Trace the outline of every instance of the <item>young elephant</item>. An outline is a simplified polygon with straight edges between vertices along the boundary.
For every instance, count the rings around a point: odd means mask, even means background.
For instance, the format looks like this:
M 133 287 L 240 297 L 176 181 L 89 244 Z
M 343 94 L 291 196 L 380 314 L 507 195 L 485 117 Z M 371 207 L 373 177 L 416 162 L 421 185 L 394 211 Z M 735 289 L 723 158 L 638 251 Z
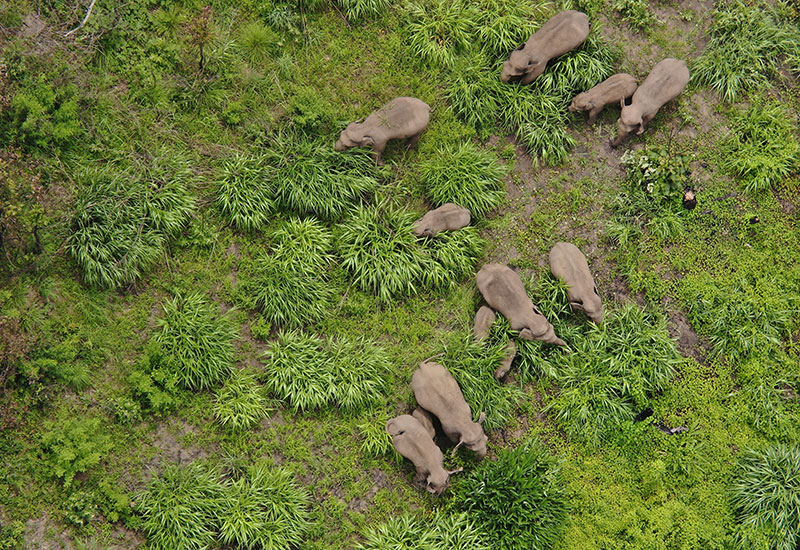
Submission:
M 408 415 L 401 415 L 386 422 L 386 431 L 392 438 L 392 443 L 397 452 L 414 463 L 418 480 L 425 480 L 427 492 L 437 495 L 441 494 L 449 484 L 449 476 L 462 470 L 448 471 L 443 468 L 443 454 L 428 431 L 415 417 Z
M 478 423 L 472 421 L 472 414 L 469 406 L 465 400 L 458 384 L 446 368 L 438 363 L 422 362 L 412 377 L 412 387 L 417 401 L 422 408 L 436 416 L 439 420 L 445 433 L 452 442 L 456 444 L 453 453 L 463 444 L 468 448 L 476 452 L 481 459 L 487 455 L 487 444 L 488 438 L 485 434 L 481 425 L 485 418 L 485 414 L 481 413 Z
M 513 77 L 521 77 L 520 84 L 529 84 L 543 73 L 549 60 L 565 53 L 581 45 L 587 37 L 589 32 L 589 22 L 586 14 L 572 10 L 567 10 L 559 13 L 551 18 L 521 46 L 512 52 L 508 60 L 504 63 L 500 77 L 502 82 L 507 82 Z
M 587 91 L 579 94 L 573 98 L 571 104 L 568 108 L 568 112 L 585 111 L 589 111 L 588 123 L 593 124 L 597 116 L 606 105 L 624 100 L 632 96 L 636 90 L 638 85 L 634 77 L 625 73 L 620 73 L 614 75 Z
M 495 378 L 499 380 L 505 376 L 509 371 L 517 352 L 516 344 L 510 339 L 506 346 L 505 353 L 500 365 L 496 370 L 494 374 Z
M 496 316 L 493 310 L 486 306 L 481 306 L 477 312 L 474 321 L 473 330 L 473 334 L 476 341 L 481 341 L 487 338 L 489 335 L 491 327 L 496 320 Z
M 492 263 L 484 265 L 476 276 L 477 287 L 490 307 L 504 315 L 508 320 L 513 330 L 518 330 L 521 338 L 529 340 L 539 340 L 561 346 L 567 345 L 555 335 L 553 327 L 549 322 L 530 300 L 519 276 L 507 266 Z
M 351 122 L 341 134 L 334 147 L 335 151 L 343 151 L 353 147 L 370 147 L 374 150 L 373 157 L 379 166 L 383 164 L 382 155 L 389 139 L 408 139 L 408 148 L 413 147 L 427 126 L 430 116 L 430 107 L 421 100 L 411 97 L 400 97 L 394 99 L 367 117 L 362 122 Z
M 450 230 L 457 230 L 467 226 L 471 220 L 470 211 L 453 203 L 446 203 L 441 206 L 428 212 L 420 219 L 415 222 L 412 230 L 415 235 L 419 237 L 432 237 L 441 231 Z
M 662 106 L 677 97 L 685 88 L 689 81 L 690 76 L 689 71 L 684 61 L 672 58 L 667 58 L 656 64 L 646 78 L 633 95 L 631 105 L 625 105 L 624 100 L 619 101 L 622 109 L 618 124 L 618 136 L 611 144 L 614 148 L 635 131 L 637 135 L 642 134 L 647 123 L 652 120 Z
M 549 263 L 552 274 L 567 285 L 567 295 L 572 309 L 583 311 L 596 325 L 603 321 L 603 306 L 585 256 L 576 246 L 570 243 L 558 242 L 551 250 L 549 254 Z

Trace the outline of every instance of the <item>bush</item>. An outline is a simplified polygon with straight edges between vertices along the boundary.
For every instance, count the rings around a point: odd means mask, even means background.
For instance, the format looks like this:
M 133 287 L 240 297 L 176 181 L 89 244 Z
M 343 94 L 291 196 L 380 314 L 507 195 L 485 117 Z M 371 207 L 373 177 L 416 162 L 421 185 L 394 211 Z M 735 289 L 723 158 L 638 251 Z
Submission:
M 262 63 L 271 56 L 279 51 L 281 44 L 281 37 L 271 29 L 258 21 L 254 21 L 244 26 L 241 31 L 238 42 L 246 59 L 252 63 L 258 64 Z
M 265 170 L 261 165 L 261 161 L 257 158 L 237 154 L 223 165 L 216 202 L 223 216 L 238 229 L 242 231 L 253 231 L 261 229 L 266 226 L 275 210 L 274 191 L 268 182 Z
M 446 67 L 452 65 L 457 54 L 465 50 L 472 41 L 478 15 L 478 10 L 465 0 L 432 0 L 422 3 L 409 3 L 407 12 L 408 20 L 406 27 L 409 33 L 409 45 L 412 56 L 422 62 Z
M 159 416 L 163 416 L 169 413 L 177 404 L 179 400 L 179 387 L 181 380 L 179 373 L 175 371 L 161 348 L 155 340 L 148 343 L 144 356 L 134 366 L 127 378 L 133 396 L 143 409 L 150 411 Z
M 752 6 L 742 0 L 736 0 L 719 4 L 715 11 L 714 21 L 709 32 L 710 39 L 702 56 L 697 59 L 692 68 L 692 77 L 695 82 L 709 86 L 718 92 L 728 101 L 734 101 L 744 93 L 750 92 L 767 84 L 769 78 L 779 74 L 782 57 L 787 54 L 796 55 L 800 52 L 800 30 L 792 23 L 780 21 L 774 9 L 763 2 L 755 2 Z
M 164 316 L 157 323 L 162 330 L 155 335 L 155 342 L 160 346 L 163 353 L 163 360 L 169 369 L 176 374 L 181 385 L 190 389 L 203 389 L 211 387 L 228 377 L 232 369 L 234 358 L 233 340 L 239 331 L 227 316 L 220 316 L 216 305 L 210 303 L 198 293 L 185 296 L 178 296 L 164 303 Z
M 78 417 L 67 421 L 48 421 L 44 423 L 40 439 L 47 463 L 54 475 L 63 479 L 64 485 L 69 487 L 77 473 L 84 472 L 97 465 L 113 446 L 111 439 L 102 429 L 100 419 L 91 417 Z
M 626 168 L 630 187 L 631 202 L 640 209 L 653 211 L 667 203 L 675 204 L 681 201 L 683 188 L 687 187 L 689 179 L 689 158 L 683 155 L 673 154 L 659 146 L 639 151 L 630 150 L 623 154 L 621 161 Z
M 216 394 L 216 399 L 213 408 L 214 415 L 223 427 L 237 430 L 249 428 L 268 415 L 271 410 L 262 388 L 258 385 L 254 376 L 236 372 Z
M 633 27 L 640 30 L 646 30 L 656 22 L 655 17 L 646 1 L 642 0 L 615 0 L 612 6 L 612 8 L 620 13 L 625 21 L 626 21 Z
M 389 0 L 336 0 L 343 10 L 348 19 L 355 20 L 359 20 L 368 16 L 375 16 L 386 10 L 390 5 Z
M 391 456 L 398 457 L 398 453 L 393 453 L 393 446 L 392 439 L 385 428 L 387 421 L 393 416 L 388 410 L 380 410 L 382 411 L 372 412 L 365 416 L 362 421 L 358 423 L 357 428 L 363 440 L 359 450 L 363 453 L 370 456 L 381 457 Z
M 441 146 L 434 151 L 431 156 L 420 164 L 420 173 L 429 200 L 437 207 L 445 203 L 451 202 L 469 209 L 473 219 L 481 218 L 500 204 L 505 197 L 505 187 L 502 180 L 509 170 L 499 163 L 497 157 L 492 153 L 477 147 L 468 141 L 457 146 L 449 145 Z
M 335 338 L 330 336 L 323 340 L 298 332 L 291 331 L 279 334 L 277 340 L 272 343 L 266 355 L 268 361 L 265 365 L 266 388 L 272 393 L 289 402 L 294 410 L 305 411 L 326 406 L 334 403 L 343 409 L 354 411 L 362 410 L 378 403 L 383 397 L 387 388 L 386 378 L 389 371 L 388 355 L 384 349 L 365 339 Z
M 171 550 L 178 549 L 202 550 L 214 545 L 218 527 L 224 508 L 225 486 L 220 482 L 217 472 L 203 467 L 196 462 L 184 467 L 168 465 L 162 475 L 151 482 L 149 488 L 140 498 L 136 508 L 142 519 L 142 529 L 147 537 L 149 546 L 155 550 Z
M 567 504 L 564 484 L 559 465 L 541 444 L 530 444 L 511 450 L 499 450 L 496 461 L 484 460 L 464 478 L 459 480 L 454 498 L 456 506 L 485 531 L 496 549 L 509 549 L 544 550 L 553 547 L 562 534 L 567 518 Z
M 219 538 L 224 545 L 238 548 L 287 550 L 301 547 L 304 535 L 310 526 L 309 512 L 310 498 L 306 490 L 298 486 L 291 473 L 284 469 L 275 469 L 265 464 L 257 464 L 247 469 L 245 476 L 232 482 L 225 490 L 223 511 L 219 519 Z
M 797 125 L 792 123 L 792 117 L 780 103 L 760 104 L 756 103 L 746 110 L 738 112 L 733 118 L 732 131 L 722 143 L 720 150 L 720 164 L 727 172 L 743 181 L 746 191 L 752 193 L 766 191 L 800 170 L 800 144 L 796 136 Z
M 518 46 L 528 40 L 538 26 L 536 20 L 540 18 L 539 9 L 531 2 L 521 2 L 517 0 L 483 0 L 476 16 L 476 32 L 478 41 L 485 53 L 491 58 L 506 57 Z
M 487 536 L 476 527 L 466 514 L 447 515 L 443 513 L 439 513 L 430 518 L 419 517 L 408 514 L 395 517 L 376 527 L 368 529 L 364 535 L 365 541 L 356 545 L 359 550 L 459 550 L 465 549 L 476 550 L 488 550 Z
M 168 241 L 180 231 L 194 207 L 195 201 L 188 193 L 186 186 L 190 173 L 187 165 L 181 163 L 169 174 L 158 174 L 156 179 L 150 179 L 151 175 L 145 174 L 148 179 L 139 179 L 135 174 L 115 173 L 116 167 L 94 170 L 88 169 L 77 176 L 79 188 L 66 245 L 67 253 L 76 261 L 83 272 L 84 280 L 90 285 L 101 287 L 116 288 L 135 282 L 159 259 Z
M 745 549 L 754 548 L 754 540 L 765 539 L 770 549 L 783 550 L 794 550 L 800 542 L 800 532 L 797 527 L 800 523 L 800 448 L 781 445 L 777 445 L 760 452 L 750 451 L 743 458 L 733 486 L 732 502 L 737 514 L 736 548 Z

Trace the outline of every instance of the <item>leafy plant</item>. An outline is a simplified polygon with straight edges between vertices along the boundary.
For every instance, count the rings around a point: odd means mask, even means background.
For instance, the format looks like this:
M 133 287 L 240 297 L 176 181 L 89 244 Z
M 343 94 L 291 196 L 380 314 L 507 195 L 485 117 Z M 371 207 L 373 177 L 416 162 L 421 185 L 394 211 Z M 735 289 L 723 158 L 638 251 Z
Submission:
M 339 5 L 344 9 L 344 12 L 348 19 L 359 20 L 368 16 L 375 16 L 386 10 L 390 5 L 389 0 L 336 0 Z
M 178 404 L 179 396 L 180 376 L 174 369 L 158 343 L 153 338 L 148 344 L 144 355 L 134 366 L 127 378 L 133 396 L 141 405 L 143 409 L 151 411 L 157 415 L 162 416 L 168 413 Z
M 646 1 L 642 0 L 615 0 L 611 8 L 619 12 L 628 23 L 635 28 L 641 30 L 646 30 L 656 22 L 655 17 Z
M 408 21 L 406 28 L 409 34 L 409 47 L 412 55 L 424 62 L 441 66 L 448 66 L 452 65 L 456 55 L 466 49 L 471 42 L 472 32 L 476 25 L 478 10 L 469 3 L 463 0 L 431 0 L 427 2 L 416 2 L 408 5 L 407 13 Z
M 72 483 L 74 476 L 97 465 L 113 446 L 111 438 L 102 430 L 100 418 L 84 416 L 62 421 L 48 421 L 44 423 L 40 439 L 47 463 L 55 477 L 62 478 L 65 486 L 69 487 Z
M 239 154 L 237 154 L 223 165 L 216 202 L 222 214 L 238 229 L 244 231 L 255 231 L 266 226 L 275 210 L 274 191 L 268 181 L 266 172 L 260 159 Z
M 155 342 L 160 345 L 163 355 L 163 360 L 171 371 L 176 374 L 181 385 L 191 389 L 202 389 L 212 387 L 229 376 L 234 362 L 234 353 L 233 340 L 239 332 L 228 316 L 220 316 L 216 305 L 210 303 L 198 293 L 184 296 L 178 296 L 163 303 L 164 315 L 157 323 L 161 330 L 154 337 Z
M 567 499 L 559 463 L 551 457 L 547 449 L 539 443 L 530 443 L 512 450 L 503 449 L 497 452 L 497 461 L 484 460 L 464 478 L 458 481 L 454 504 L 486 532 L 494 547 L 501 549 L 523 549 L 541 550 L 552 548 L 561 536 L 567 519 Z
M 363 441 L 360 447 L 360 451 L 365 454 L 378 457 L 387 456 L 392 456 L 397 457 L 397 453 L 392 453 L 393 447 L 391 436 L 387 432 L 385 428 L 387 421 L 391 418 L 391 414 L 385 410 L 376 412 L 374 410 L 364 417 L 357 427 Z
M 210 547 L 214 544 L 219 523 L 224 510 L 225 494 L 225 487 L 219 480 L 218 473 L 197 463 L 183 467 L 168 465 L 160 477 L 154 479 L 150 484 L 147 491 L 141 495 L 135 508 L 142 518 L 142 529 L 147 536 L 150 547 L 157 550 L 173 550 L 178 548 L 200 550 Z
M 732 489 L 732 502 L 737 512 L 737 518 L 740 523 L 736 533 L 736 548 L 752 548 L 753 539 L 763 538 L 767 540 L 768 548 L 779 550 L 794 550 L 800 540 L 800 533 L 796 527 L 800 522 L 800 448 L 781 445 L 766 448 L 762 451 L 749 451 L 742 459 Z
M 239 39 L 239 44 L 246 58 L 252 63 L 261 63 L 271 56 L 278 52 L 281 44 L 281 37 L 271 29 L 258 21 L 254 21 L 241 28 Z
M 247 549 L 273 548 L 277 550 L 287 550 L 300 547 L 305 533 L 311 525 L 309 514 L 310 497 L 306 490 L 298 486 L 290 472 L 283 468 L 276 469 L 267 464 L 258 463 L 248 468 L 244 476 L 231 482 L 225 490 L 223 508 L 219 522 L 219 538 L 223 544 Z
M 493 58 L 506 56 L 519 45 L 523 43 L 534 33 L 536 26 L 536 20 L 540 18 L 540 7 L 535 6 L 533 2 L 522 2 L 514 0 L 485 0 L 480 6 L 475 18 L 478 41 L 487 55 Z
M 272 393 L 289 402 L 294 410 L 305 411 L 326 406 L 333 403 L 346 410 L 359 411 L 376 404 L 382 399 L 387 387 L 386 377 L 389 371 L 388 355 L 384 349 L 367 340 L 341 337 L 337 339 L 329 336 L 324 340 L 298 332 L 282 332 L 267 351 L 265 369 L 266 387 Z
M 365 541 L 357 545 L 358 550 L 459 550 L 468 548 L 472 550 L 488 550 L 487 536 L 475 526 L 467 514 L 456 514 L 450 515 L 439 513 L 430 518 L 425 518 L 406 514 L 395 517 L 377 527 L 369 528 L 364 535 Z
M 692 68 L 693 79 L 699 84 L 706 85 L 717 91 L 728 101 L 734 101 L 744 93 L 750 92 L 765 85 L 769 78 L 778 74 L 782 57 L 787 54 L 796 56 L 800 50 L 800 29 L 795 25 L 780 20 L 774 9 L 764 2 L 749 3 L 742 0 L 735 0 L 730 2 L 719 3 L 714 13 L 714 21 L 709 32 L 710 39 L 705 51 L 697 60 Z
M 505 197 L 505 188 L 502 179 L 509 170 L 499 163 L 495 155 L 468 142 L 457 145 L 445 145 L 438 148 L 424 161 L 420 164 L 420 173 L 427 195 L 434 206 L 440 206 L 445 203 L 451 202 L 469 209 L 473 219 L 482 217 L 499 205 Z
M 621 162 L 626 166 L 628 173 L 628 180 L 633 187 L 632 192 L 645 191 L 648 200 L 658 204 L 665 202 L 675 202 L 680 196 L 687 183 L 689 175 L 689 160 L 685 155 L 672 154 L 663 148 L 651 148 L 640 151 L 628 151 L 622 155 Z
M 720 150 L 720 163 L 725 170 L 743 181 L 746 190 L 751 193 L 761 192 L 778 185 L 781 181 L 800 170 L 800 143 L 796 137 L 797 125 L 793 124 L 791 115 L 778 103 L 759 104 L 755 103 L 746 110 L 739 111 L 733 118 L 732 131 L 722 143 Z
M 267 417 L 271 409 L 263 390 L 258 384 L 254 376 L 237 371 L 218 391 L 213 409 L 214 415 L 223 427 L 235 430 L 245 429 L 251 427 L 261 419 Z

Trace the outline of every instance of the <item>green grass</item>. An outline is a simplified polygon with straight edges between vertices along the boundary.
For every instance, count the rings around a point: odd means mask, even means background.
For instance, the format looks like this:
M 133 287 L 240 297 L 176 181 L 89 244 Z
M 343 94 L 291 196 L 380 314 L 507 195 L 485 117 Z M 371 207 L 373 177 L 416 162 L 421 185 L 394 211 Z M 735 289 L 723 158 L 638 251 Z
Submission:
M 214 415 L 222 426 L 234 430 L 239 430 L 253 427 L 258 422 L 269 415 L 271 411 L 270 404 L 266 397 L 264 389 L 257 384 L 255 376 L 237 371 L 217 392 L 213 409 Z
M 490 548 L 486 534 L 480 531 L 466 514 L 448 515 L 444 513 L 439 513 L 430 518 L 415 516 L 408 514 L 393 518 L 382 524 L 367 530 L 364 536 L 364 541 L 358 544 L 357 549 L 364 550 L 459 550 L 468 548 L 472 550 L 486 550 Z
M 633 27 L 639 30 L 647 30 L 656 23 L 656 19 L 647 2 L 643 0 L 615 0 L 612 5 L 613 9 L 619 12 L 623 19 L 629 23 Z
M 218 207 L 223 217 L 240 231 L 255 231 L 263 228 L 268 224 L 274 213 L 276 208 L 273 191 L 267 180 L 267 175 L 260 158 L 237 154 L 230 160 L 226 161 L 221 170 L 216 201 Z
M 424 2 L 408 3 L 406 16 L 408 20 L 406 27 L 409 37 L 408 46 L 410 55 L 416 60 L 436 66 L 451 66 L 457 55 L 467 49 L 472 39 L 472 33 L 478 17 L 478 10 L 468 2 L 461 0 L 429 0 Z

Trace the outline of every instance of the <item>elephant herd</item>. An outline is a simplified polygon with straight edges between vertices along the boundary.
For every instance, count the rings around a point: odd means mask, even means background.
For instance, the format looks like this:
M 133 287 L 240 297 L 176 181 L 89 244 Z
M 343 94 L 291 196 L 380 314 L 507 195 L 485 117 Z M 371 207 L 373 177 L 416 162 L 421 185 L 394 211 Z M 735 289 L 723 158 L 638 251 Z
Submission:
M 396 451 L 414 463 L 419 481 L 424 481 L 429 492 L 438 495 L 447 487 L 450 475 L 461 470 L 448 471 L 443 468 L 443 454 L 435 442 L 434 415 L 438 420 L 444 433 L 455 446 L 453 455 L 462 444 L 483 459 L 487 453 L 487 437 L 483 429 L 484 411 L 476 422 L 456 380 L 443 365 L 427 360 L 422 362 L 412 376 L 412 387 L 419 407 L 410 414 L 399 415 L 385 424 Z M 634 77 L 623 73 L 614 75 L 587 91 L 576 95 L 568 108 L 569 112 L 588 111 L 590 124 L 605 106 L 619 102 L 622 110 L 618 122 L 618 135 L 610 145 L 616 146 L 633 133 L 641 134 L 662 106 L 678 96 L 688 84 L 689 72 L 684 61 L 668 58 L 656 63 L 640 87 Z M 555 334 L 553 326 L 530 299 L 518 274 L 506 265 L 491 263 L 483 266 L 476 275 L 477 287 L 488 305 L 480 307 L 475 316 L 472 335 L 479 343 L 487 338 L 498 313 L 505 317 L 519 338 L 562 346 L 566 343 Z M 500 78 L 503 83 L 516 79 L 523 85 L 528 85 L 544 72 L 550 60 L 580 46 L 590 33 L 587 14 L 567 9 L 551 18 L 522 45 L 512 52 L 503 66 Z M 354 147 L 370 147 L 373 151 L 373 158 L 379 165 L 388 140 L 407 139 L 409 148 L 416 144 L 430 119 L 430 107 L 421 100 L 411 97 L 398 97 L 360 121 L 349 123 L 336 142 L 335 151 L 342 151 Z M 594 323 L 602 322 L 603 306 L 585 256 L 574 244 L 559 242 L 551 250 L 548 258 L 552 274 L 566 284 L 570 308 L 584 313 Z M 472 218 L 469 210 L 453 203 L 447 203 L 427 213 L 413 225 L 413 233 L 420 237 L 435 237 L 439 232 L 456 230 L 468 226 Z M 517 350 L 513 341 L 509 341 L 504 355 L 494 374 L 497 379 L 503 378 L 510 369 Z

